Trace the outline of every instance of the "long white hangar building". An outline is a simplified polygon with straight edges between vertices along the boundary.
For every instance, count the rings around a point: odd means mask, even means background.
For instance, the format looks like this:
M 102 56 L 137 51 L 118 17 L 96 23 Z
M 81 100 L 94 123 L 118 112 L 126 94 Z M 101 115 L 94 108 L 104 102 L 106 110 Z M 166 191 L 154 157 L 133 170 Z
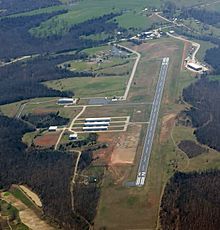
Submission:
M 111 118 L 109 117 L 104 117 L 102 118 L 86 118 L 84 124 L 83 131 L 104 131 L 108 130 L 110 124 Z

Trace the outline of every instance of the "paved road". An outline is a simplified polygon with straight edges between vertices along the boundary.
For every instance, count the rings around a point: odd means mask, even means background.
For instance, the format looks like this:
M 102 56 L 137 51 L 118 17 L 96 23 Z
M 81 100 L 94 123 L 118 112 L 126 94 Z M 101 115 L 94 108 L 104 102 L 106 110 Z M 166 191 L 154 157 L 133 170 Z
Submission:
M 141 57 L 141 54 L 136 51 L 124 46 L 118 44 L 117 46 L 125 49 L 130 52 L 132 52 L 132 53 L 137 55 L 137 56 L 134 66 L 133 66 L 131 74 L 128 82 L 127 85 L 125 92 L 122 98 L 122 100 L 127 100 L 127 99 L 131 85 L 133 81 L 135 73 Z
M 159 113 L 161 101 L 162 100 L 163 92 L 164 87 L 169 63 L 169 59 L 168 57 L 164 58 L 161 65 L 161 68 L 157 85 L 153 103 L 151 111 L 149 125 L 148 124 L 147 134 L 145 138 L 145 141 L 143 150 L 139 164 L 139 166 L 136 181 L 136 186 L 142 186 L 144 185 L 147 173 L 150 156 L 154 137 L 155 132 Z
M 165 33 L 169 36 L 182 41 L 191 43 L 192 45 L 192 46 L 196 47 L 195 51 L 193 52 L 191 60 L 194 62 L 196 61 L 196 54 L 197 54 L 199 50 L 201 45 L 199 43 L 192 41 L 189 40 L 180 36 L 175 36 L 169 33 L 169 32 Z

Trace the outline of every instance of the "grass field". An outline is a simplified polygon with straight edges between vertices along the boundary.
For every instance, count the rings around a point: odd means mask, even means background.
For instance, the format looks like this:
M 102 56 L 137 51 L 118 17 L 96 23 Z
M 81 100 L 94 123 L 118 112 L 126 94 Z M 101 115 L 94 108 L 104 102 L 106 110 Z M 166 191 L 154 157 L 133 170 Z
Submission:
M 31 200 L 27 198 L 21 190 L 15 187 L 14 187 L 10 189 L 10 193 L 25 204 L 27 207 L 32 208 L 34 207 L 34 205 Z
M 139 14 L 133 11 L 126 13 L 115 18 L 118 24 L 122 27 L 126 29 L 128 29 L 132 28 L 142 30 L 147 29 L 151 27 L 153 22 L 149 17 Z
M 0 200 L 0 210 L 1 216 L 2 218 L 6 218 L 10 220 L 11 219 L 15 219 L 12 221 L 8 221 L 7 223 L 11 225 L 6 229 L 23 230 L 29 230 L 29 228 L 21 222 L 19 215 L 19 213 L 18 209 L 13 206 L 9 203 L 3 200 Z M 6 193 L 3 195 L 4 196 Z
M 87 78 L 78 78 L 80 77 L 64 79 L 55 81 L 51 81 L 46 83 L 47 87 L 55 89 L 62 91 L 67 91 L 74 92 L 76 98 L 77 97 L 105 97 L 118 96 L 122 96 L 124 93 L 126 86 L 127 78 L 125 77 L 117 77 L 113 76 L 111 77 L 107 77 Z
M 138 0 L 134 1 L 130 0 L 124 1 L 126 0 L 112 0 L 114 1 L 103 0 L 100 4 L 100 0 L 84 0 L 74 4 L 74 7 L 70 8 L 67 13 L 56 16 L 42 23 L 37 27 L 30 30 L 30 32 L 36 36 L 44 37 L 45 36 L 55 34 L 62 34 L 69 30 L 70 27 L 74 25 L 85 21 L 92 18 L 99 17 L 112 12 L 119 12 L 124 11 L 139 12 L 146 7 L 155 7 L 160 8 L 160 0 L 157 0 L 153 2 L 150 0 Z M 137 22 L 140 22 L 140 17 L 135 12 L 135 17 L 139 18 L 137 21 L 135 18 L 135 23 L 130 20 L 130 26 L 126 23 L 125 27 L 131 27 L 134 25 L 140 27 Z M 124 26 L 123 18 L 119 20 L 119 26 L 121 22 Z M 142 21 L 140 25 L 143 25 Z M 128 16 L 126 14 L 125 18 Z
M 63 5 L 57 5 L 59 6 L 54 6 L 43 8 L 42 8 L 35 10 L 29 11 L 22 13 L 13 14 L 9 16 L 7 16 L 8 18 L 15 17 L 33 16 L 35 15 L 47 13 L 50 13 L 61 10 L 68 9 L 67 6 Z
M 211 0 L 180 0 L 177 2 L 176 0 L 172 0 L 169 2 L 173 2 L 179 6 L 187 7 L 203 4 L 210 3 L 213 1 Z
M 210 75 L 209 78 L 211 80 L 215 80 L 220 81 L 220 75 Z

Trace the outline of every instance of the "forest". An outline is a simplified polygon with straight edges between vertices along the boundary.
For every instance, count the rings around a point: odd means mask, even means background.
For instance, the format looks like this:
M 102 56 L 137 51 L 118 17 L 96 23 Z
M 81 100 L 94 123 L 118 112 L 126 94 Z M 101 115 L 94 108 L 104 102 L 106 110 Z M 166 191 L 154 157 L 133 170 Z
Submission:
M 48 35 L 42 34 L 37 28 L 42 22 L 47 20 L 59 14 L 63 14 L 67 11 L 64 10 L 51 13 L 28 16 L 22 16 L 16 17 L 4 18 L 0 20 L 0 41 L 1 45 L 0 54 L 0 59 L 4 59 L 7 60 L 11 58 L 18 57 L 26 55 L 39 54 L 44 54 L 48 52 L 57 52 L 73 50 L 79 50 L 88 47 L 96 46 L 105 42 L 105 40 L 101 41 L 95 41 L 87 39 L 82 39 L 81 36 L 86 35 L 97 34 L 103 32 L 113 34 L 116 29 L 122 31 L 115 22 L 110 22 L 111 19 L 119 15 L 120 14 L 112 13 L 96 18 L 88 20 L 82 23 L 77 24 L 73 26 L 69 29 L 67 33 L 59 35 Z
M 219 66 L 220 60 L 220 43 L 219 41 L 218 47 L 215 47 L 210 49 L 206 51 L 205 60 L 206 62 L 212 66 L 214 70 L 213 69 L 213 74 L 217 74 L 216 75 L 220 74 L 220 64 Z
M 220 189 L 220 171 L 214 170 L 211 171 L 186 173 L 178 172 L 175 173 L 168 183 L 165 188 L 164 194 L 162 198 L 160 214 L 160 220 L 163 230 L 177 230 L 175 229 L 184 230 L 218 230 L 220 225 Z
M 39 150 L 33 148 L 27 149 L 26 145 L 21 142 L 21 139 L 24 133 L 31 131 L 34 129 L 21 121 L 14 119 L 8 118 L 4 116 L 0 116 L 0 176 L 0 189 L 8 189 L 13 184 L 26 184 L 35 192 L 39 195 L 43 204 L 43 208 L 44 214 L 50 218 L 50 219 L 66 229 L 86 229 L 87 224 L 85 222 L 77 213 L 73 213 L 71 207 L 70 183 L 77 155 L 61 151 L 54 151 L 49 149 Z M 77 205 L 84 204 L 83 206 L 86 210 L 81 207 L 76 206 L 77 210 L 80 209 L 81 215 L 85 214 L 88 219 L 92 221 L 96 211 L 95 210 L 97 203 L 97 196 L 99 196 L 99 188 L 95 184 L 84 186 L 84 192 L 78 195 L 77 188 L 74 192 L 75 199 L 79 200 Z M 81 170 L 85 169 L 92 162 L 92 155 L 91 151 L 84 151 L 80 159 L 79 168 Z M 86 195 L 91 189 L 96 192 L 87 197 Z
M 182 8 L 181 11 L 181 15 L 180 17 L 185 19 L 189 18 L 193 18 L 198 20 L 206 24 L 213 25 L 215 26 L 216 25 L 220 22 L 220 13 L 216 11 L 210 11 L 205 9 L 191 8 Z
M 70 119 L 59 116 L 59 112 L 55 113 L 41 114 L 26 114 L 21 117 L 24 120 L 32 124 L 37 128 L 47 128 L 50 126 L 58 126 L 67 125 Z
M 220 151 L 220 108 L 219 104 L 220 98 L 220 81 L 212 81 L 207 78 L 202 78 L 196 82 L 183 90 L 183 99 L 188 103 L 193 106 L 186 111 L 187 115 L 191 118 L 193 127 L 197 129 L 194 132 L 199 142 L 217 150 Z
M 87 56 L 82 53 L 78 54 L 68 55 L 57 55 L 53 56 L 47 55 L 39 56 L 28 61 L 14 63 L 0 68 L 0 104 L 6 104 L 12 102 L 31 98 L 48 96 L 46 97 L 61 96 L 72 96 L 72 93 L 64 92 L 59 91 L 48 88 L 41 83 L 45 81 L 53 80 L 71 77 L 83 77 L 92 76 L 93 74 L 89 72 L 84 71 L 80 72 L 72 72 L 64 68 L 56 66 L 59 64 L 69 60 L 74 60 L 84 58 Z

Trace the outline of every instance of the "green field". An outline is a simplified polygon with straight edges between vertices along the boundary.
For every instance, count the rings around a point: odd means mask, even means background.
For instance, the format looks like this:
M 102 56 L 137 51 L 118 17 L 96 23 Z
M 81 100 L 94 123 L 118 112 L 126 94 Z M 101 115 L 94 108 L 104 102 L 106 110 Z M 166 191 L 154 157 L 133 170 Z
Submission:
M 112 12 L 114 13 L 118 13 L 122 11 L 131 12 L 131 17 L 133 13 L 133 15 L 138 18 L 133 23 L 133 20 L 129 20 L 124 27 L 131 27 L 137 24 L 139 29 L 138 21 L 143 25 L 140 19 L 144 19 L 143 17 L 136 14 L 146 7 L 155 7 L 160 8 L 160 0 L 156 0 L 152 2 L 151 0 L 138 0 L 134 1 L 130 0 L 111 0 L 113 1 L 105 0 L 100 1 L 98 0 L 85 0 L 75 3 L 74 7 L 70 8 L 67 13 L 61 14 L 50 19 L 45 22 L 41 23 L 38 27 L 30 29 L 30 32 L 34 35 L 38 37 L 44 37 L 48 35 L 57 34 L 63 34 L 69 30 L 71 26 L 76 24 L 81 23 L 92 18 L 96 18 Z M 125 22 L 125 17 L 130 19 L 129 15 L 127 15 L 119 20 L 119 26 L 123 26 Z M 131 18 L 134 19 L 134 17 Z
M 131 11 L 115 18 L 118 24 L 122 27 L 128 29 L 132 28 L 139 29 L 144 30 L 142 29 L 147 29 L 151 27 L 153 22 L 150 19 L 150 18 L 140 14 L 138 14 L 135 12 Z
M 7 229 L 20 230 L 29 230 L 29 228 L 21 222 L 19 215 L 19 213 L 18 209 L 13 206 L 9 203 L 3 200 L 0 200 L 0 214 L 2 218 L 6 218 L 8 219 L 7 223 L 10 224 L 10 228 L 9 225 Z M 6 192 L 4 195 L 5 196 Z
M 45 83 L 47 87 L 62 91 L 67 91 L 74 92 L 76 98 L 77 97 L 105 97 L 118 96 L 122 96 L 124 93 L 126 87 L 127 77 L 113 76 L 111 77 L 103 77 L 91 78 L 93 77 L 88 78 L 78 77 L 59 80 L 51 81 Z
M 26 12 L 23 13 L 13 14 L 9 16 L 7 16 L 8 18 L 13 17 L 17 17 L 32 16 L 40 14 L 48 13 L 52 13 L 53 12 L 62 10 L 67 9 L 69 9 L 64 5 L 57 5 L 59 6 L 54 6 L 43 8 L 41 8 L 39 9 Z
M 24 195 L 24 194 L 20 189 L 13 187 L 12 189 L 11 187 L 10 193 L 25 204 L 27 207 L 31 208 L 35 207 L 31 200 L 26 197 L 26 195 Z
M 179 6 L 188 7 L 197 5 L 209 3 L 214 2 L 211 0 L 183 0 L 175 1 L 177 0 L 172 0 L 169 2 L 173 2 Z

